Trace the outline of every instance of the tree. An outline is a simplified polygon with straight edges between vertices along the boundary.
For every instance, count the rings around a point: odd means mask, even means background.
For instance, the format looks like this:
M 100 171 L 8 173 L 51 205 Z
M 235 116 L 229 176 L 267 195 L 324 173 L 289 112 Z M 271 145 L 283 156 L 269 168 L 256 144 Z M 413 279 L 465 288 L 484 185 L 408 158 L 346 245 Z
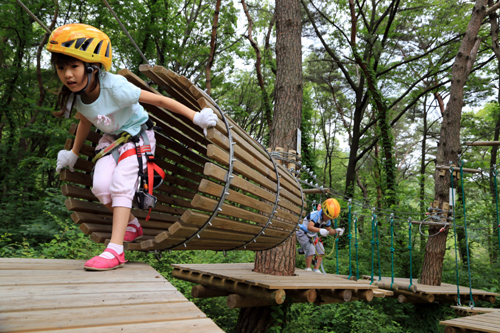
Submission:
M 277 33 L 276 44 L 276 82 L 275 86 L 276 100 L 273 120 L 270 132 L 270 142 L 269 147 L 273 150 L 278 146 L 282 147 L 287 151 L 291 149 L 296 149 L 297 135 L 297 128 L 300 128 L 303 97 L 301 37 L 301 25 L 300 4 L 298 0 L 289 1 L 285 0 L 276 0 L 276 29 Z M 256 253 L 254 271 L 267 274 L 287 276 L 293 275 L 295 271 L 295 257 L 296 251 L 295 242 L 295 236 L 292 236 L 281 246 L 269 250 Z M 271 326 L 272 318 L 270 309 L 261 307 L 241 309 L 238 321 L 237 332 L 265 332 Z
M 500 2 L 487 9 L 487 0 L 477 0 L 472 10 L 472 15 L 452 68 L 450 95 L 449 101 L 444 112 L 436 161 L 437 165 L 448 165 L 451 160 L 456 166 L 460 161 L 461 148 L 460 143 L 460 131 L 464 86 L 473 67 L 481 41 L 478 35 L 483 19 L 488 15 L 492 13 L 500 6 Z M 445 253 L 448 229 L 427 241 L 420 283 L 434 285 L 441 285 L 443 262 Z M 451 185 L 450 174 L 440 177 L 437 169 L 435 175 L 435 198 L 439 203 L 439 208 L 443 208 L 443 202 L 450 202 L 449 189 Z M 428 229 L 430 234 L 438 233 L 440 226 L 432 226 Z M 455 187 L 458 182 L 454 181 Z

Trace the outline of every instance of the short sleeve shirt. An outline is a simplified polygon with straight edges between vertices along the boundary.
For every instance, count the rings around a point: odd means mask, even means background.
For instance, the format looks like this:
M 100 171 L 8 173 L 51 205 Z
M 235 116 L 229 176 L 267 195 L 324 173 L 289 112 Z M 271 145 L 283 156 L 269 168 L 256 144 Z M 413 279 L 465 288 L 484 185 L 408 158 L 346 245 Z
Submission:
M 107 134 L 119 134 L 124 131 L 134 136 L 140 133 L 141 127 L 148 119 L 148 114 L 139 103 L 139 98 L 142 90 L 126 80 L 123 76 L 103 71 L 99 75 L 100 93 L 98 98 L 93 102 L 89 104 L 84 104 L 81 100 L 81 96 L 77 94 L 75 104 L 76 109 L 92 123 L 98 129 Z
M 305 217 L 302 224 L 301 223 L 300 227 L 303 231 L 312 234 L 314 233 L 308 230 L 309 222 L 312 221 L 314 222 L 314 227 L 318 228 L 329 227 L 331 224 L 331 220 L 325 221 L 323 221 L 322 216 L 323 216 L 322 212 L 322 208 L 321 210 L 312 212 Z

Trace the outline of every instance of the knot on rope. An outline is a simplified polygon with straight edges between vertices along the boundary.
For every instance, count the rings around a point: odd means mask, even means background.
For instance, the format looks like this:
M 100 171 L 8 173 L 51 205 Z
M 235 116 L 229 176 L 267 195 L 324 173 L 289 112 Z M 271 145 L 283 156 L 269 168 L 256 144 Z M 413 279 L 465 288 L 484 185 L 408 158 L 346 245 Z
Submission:
M 392 253 L 396 252 L 395 251 L 395 250 L 392 246 L 390 249 L 391 254 Z
M 379 245 L 379 241 L 377 241 L 374 243 L 378 246 Z
M 373 241 L 370 242 L 372 246 L 373 245 L 376 243 Z
M 339 238 L 336 238 L 335 241 L 336 242 L 338 243 L 339 242 Z
M 354 247 L 355 246 L 357 249 L 358 247 L 358 243 L 355 243 Z
M 408 246 L 408 249 L 411 250 L 412 250 L 412 246 Z
M 439 231 L 439 233 L 444 232 L 445 228 L 443 226 Z
M 346 237 L 350 240 L 352 239 L 352 235 L 350 234 Z

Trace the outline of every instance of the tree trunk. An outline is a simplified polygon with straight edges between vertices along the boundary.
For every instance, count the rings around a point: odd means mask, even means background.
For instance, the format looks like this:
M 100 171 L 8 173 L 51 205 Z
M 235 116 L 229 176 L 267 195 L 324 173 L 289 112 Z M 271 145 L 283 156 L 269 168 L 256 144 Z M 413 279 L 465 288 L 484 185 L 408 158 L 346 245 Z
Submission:
M 420 178 L 419 180 L 420 184 L 420 212 L 425 213 L 427 209 L 426 208 L 427 206 L 425 202 L 425 183 L 426 161 L 425 162 L 426 154 L 426 149 L 427 149 L 426 145 L 427 129 L 428 131 L 427 124 L 427 95 L 424 99 L 423 108 L 423 135 L 421 147 L 421 155 Z M 420 248 L 422 254 L 425 250 L 425 245 L 426 237 L 421 234 L 420 237 Z
M 460 141 L 460 133 L 461 115 L 463 104 L 463 88 L 475 60 L 480 41 L 477 37 L 482 21 L 486 15 L 486 6 L 487 0 L 478 0 L 474 6 L 468 27 L 452 68 L 452 76 L 450 92 L 450 98 L 443 116 L 440 134 L 440 142 L 437 153 L 437 165 L 448 165 L 451 160 L 457 165 L 460 152 L 461 152 Z M 441 285 L 443 262 L 446 249 L 446 239 L 449 231 L 445 231 L 434 237 L 430 237 L 427 242 L 422 271 L 420 279 L 421 283 L 431 285 Z M 442 208 L 444 202 L 449 202 L 450 175 L 448 171 L 445 176 L 440 177 L 436 169 L 435 178 L 435 198 L 439 203 L 439 208 Z M 429 227 L 429 234 L 434 234 L 438 232 L 440 228 L 439 226 Z
M 276 0 L 276 59 L 277 63 L 276 88 L 276 101 L 273 121 L 270 133 L 270 147 L 273 151 L 277 146 L 283 147 L 286 152 L 290 149 L 296 149 L 297 131 L 301 124 L 302 102 L 303 98 L 301 36 L 301 17 L 299 0 Z M 286 276 L 294 275 L 296 247 L 294 235 L 282 245 L 267 251 L 256 252 L 254 271 L 267 274 Z M 265 332 L 272 324 L 271 307 L 244 308 L 240 313 L 236 332 Z

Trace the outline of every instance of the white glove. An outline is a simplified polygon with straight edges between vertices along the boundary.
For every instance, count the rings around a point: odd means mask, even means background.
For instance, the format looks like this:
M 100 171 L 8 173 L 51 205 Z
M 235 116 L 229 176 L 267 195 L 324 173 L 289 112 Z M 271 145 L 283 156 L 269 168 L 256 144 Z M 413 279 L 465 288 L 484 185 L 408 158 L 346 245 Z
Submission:
M 210 127 L 215 127 L 217 122 L 217 116 L 213 111 L 212 109 L 208 108 L 204 108 L 204 109 L 197 113 L 195 115 L 193 119 L 193 123 L 201 127 L 203 130 L 204 135 L 207 136 L 207 128 Z
M 319 231 L 321 235 L 321 236 L 325 237 L 329 235 L 329 231 L 325 229 L 320 229 Z
M 63 167 L 69 167 L 69 169 L 72 173 L 74 170 L 74 166 L 78 158 L 78 156 L 71 151 L 73 150 L 60 150 L 57 159 L 56 172 L 59 173 Z
M 344 228 L 338 228 L 336 229 L 335 229 L 338 236 L 342 236 L 344 234 L 345 230 Z

